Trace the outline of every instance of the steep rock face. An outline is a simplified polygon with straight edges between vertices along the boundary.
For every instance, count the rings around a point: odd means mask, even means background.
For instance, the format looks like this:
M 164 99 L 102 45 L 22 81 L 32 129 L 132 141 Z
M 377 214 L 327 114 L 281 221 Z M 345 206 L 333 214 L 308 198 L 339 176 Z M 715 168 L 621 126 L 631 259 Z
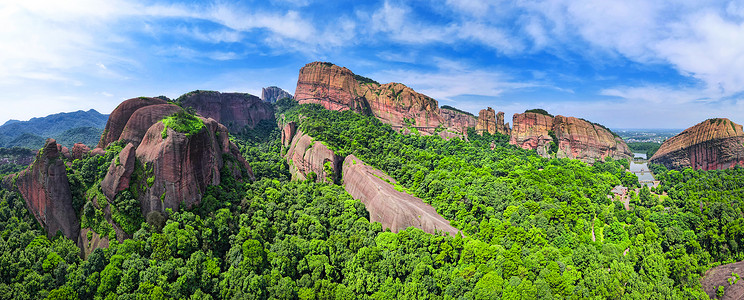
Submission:
M 491 107 L 487 107 L 489 108 L 480 110 L 475 129 L 480 135 L 484 132 L 487 132 L 491 134 L 495 134 L 497 132 L 504 134 L 503 130 L 498 132 L 496 113 Z M 503 112 L 499 112 L 501 118 L 501 122 L 500 124 L 503 128 Z
M 48 139 L 43 149 L 38 154 L 33 164 L 19 174 L 16 182 L 18 190 L 25 200 L 30 210 L 36 219 L 46 230 L 49 237 L 53 236 L 60 230 L 65 236 L 73 240 L 78 241 L 80 226 L 72 205 L 72 198 L 68 179 L 66 173 L 66 168 L 60 157 L 55 139 Z
M 293 130 L 294 124 L 292 121 L 284 127 L 284 132 L 288 132 L 297 131 L 294 134 L 282 136 L 285 146 L 289 140 L 289 147 L 285 157 L 289 165 L 290 172 L 293 180 L 306 180 L 310 173 L 316 173 L 316 182 L 323 182 L 325 181 L 336 182 L 340 173 L 343 158 L 337 155 L 325 145 L 319 141 L 313 141 L 312 137 L 305 135 L 300 129 Z
M 600 126 L 578 118 L 559 116 L 554 117 L 536 113 L 514 114 L 510 143 L 526 149 L 535 149 L 539 154 L 544 156 L 548 154 L 548 150 L 551 142 L 555 142 L 558 146 L 557 157 L 577 159 L 587 162 L 591 162 L 608 156 L 614 159 L 631 158 L 632 153 L 625 143 L 618 137 L 614 136 L 611 132 Z M 554 133 L 556 141 L 549 135 L 550 130 Z
M 132 115 L 139 109 L 146 106 L 160 104 L 168 104 L 164 99 L 140 97 L 138 98 L 134 98 L 124 101 L 115 108 L 110 115 L 103 133 L 99 142 L 96 148 L 105 148 L 112 142 L 118 140 L 128 121 Z
M 109 199 L 114 199 L 117 193 L 129 187 L 130 181 L 130 177 L 135 167 L 135 151 L 133 143 L 129 143 L 119 154 L 118 159 L 114 159 L 110 165 L 107 174 L 101 182 L 101 189 L 104 195 Z
M 157 122 L 170 115 L 182 110 L 179 106 L 171 104 L 156 104 L 142 107 L 134 112 L 129 118 L 118 140 L 133 144 L 135 147 L 138 146 L 142 138 L 150 127 Z
M 246 125 L 253 129 L 261 120 L 271 120 L 275 116 L 271 105 L 263 102 L 258 97 L 244 93 L 222 93 L 214 91 L 195 91 L 185 94 L 179 98 L 183 107 L 192 107 L 202 116 L 216 120 L 219 124 L 224 124 L 232 133 L 243 131 Z
M 509 123 L 504 124 L 504 112 L 499 111 L 496 115 L 496 132 L 501 133 L 499 134 L 510 135 L 511 133 L 511 129 Z
M 443 113 L 438 106 L 438 102 L 430 97 L 416 92 L 412 89 L 400 83 L 394 83 L 380 84 L 369 79 L 356 75 L 348 69 L 324 62 L 313 62 L 303 67 L 300 71 L 297 87 L 295 93 L 295 99 L 301 103 L 314 103 L 319 104 L 330 110 L 350 110 L 374 116 L 397 129 L 401 129 L 407 126 L 415 127 L 419 130 L 432 135 L 441 126 L 460 134 L 466 133 L 466 129 L 475 125 L 475 119 L 465 114 L 455 116 L 456 112 L 449 110 Z
M 87 154 L 90 152 L 90 148 L 86 145 L 82 143 L 75 143 L 71 151 L 72 159 L 81 159 Z
M 272 103 L 276 103 L 276 101 L 280 99 L 287 98 L 293 99 L 292 95 L 280 88 L 275 86 L 271 86 L 266 88 L 262 88 L 262 94 L 261 99 L 265 102 Z
M 434 208 L 424 202 L 420 199 L 408 194 L 397 191 L 390 182 L 395 183 L 395 180 L 378 170 L 366 164 L 353 155 L 348 155 L 344 161 L 343 166 L 343 180 L 346 191 L 365 205 L 370 214 L 370 222 L 380 222 L 384 228 L 390 228 L 394 233 L 409 227 L 416 227 L 430 233 L 441 232 L 457 235 L 458 230 L 450 225 L 448 221 L 439 215 Z
M 744 134 L 742 130 L 742 126 L 724 118 L 707 120 L 685 130 L 679 134 L 665 141 L 651 159 L 653 163 L 662 164 L 671 169 L 680 169 L 688 167 L 705 170 L 725 169 L 740 165 L 744 166 Z
M 227 128 L 213 119 L 199 117 L 205 126 L 200 132 L 192 136 L 188 136 L 184 133 L 177 132 L 170 128 L 166 130 L 167 138 L 162 137 L 164 126 L 162 122 L 158 122 L 151 126 L 145 134 L 140 144 L 136 149 L 136 158 L 141 163 L 152 168 L 152 183 L 147 183 L 148 187 L 140 196 L 140 201 L 144 214 L 154 211 L 163 211 L 167 208 L 178 210 L 180 203 L 189 208 L 199 203 L 208 185 L 220 185 L 220 170 L 226 165 L 238 179 L 242 178 L 241 168 L 247 170 L 246 176 L 253 177 L 250 167 L 240 154 L 238 148 L 229 141 Z

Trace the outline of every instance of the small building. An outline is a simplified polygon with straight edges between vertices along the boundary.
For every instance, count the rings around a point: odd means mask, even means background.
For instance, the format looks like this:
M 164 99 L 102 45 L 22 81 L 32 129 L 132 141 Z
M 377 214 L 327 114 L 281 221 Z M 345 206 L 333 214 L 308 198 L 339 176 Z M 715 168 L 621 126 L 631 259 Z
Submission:
M 628 189 L 628 188 L 621 185 L 617 185 L 619 186 L 616 186 L 610 191 L 614 194 L 618 196 L 623 197 L 627 195 Z

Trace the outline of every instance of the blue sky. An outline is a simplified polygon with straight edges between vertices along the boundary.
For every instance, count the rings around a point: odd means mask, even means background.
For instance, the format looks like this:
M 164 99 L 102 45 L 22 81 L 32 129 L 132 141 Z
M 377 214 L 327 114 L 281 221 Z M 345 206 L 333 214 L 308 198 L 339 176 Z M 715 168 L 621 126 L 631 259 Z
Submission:
M 86 0 L 52 1 L 7 0 L 0 3 L 0 106 L 0 122 L 90 108 L 108 113 L 122 100 L 139 96 L 177 96 L 195 89 L 246 92 L 260 96 L 261 87 L 277 85 L 293 94 L 300 67 L 315 60 L 330 61 L 383 83 L 401 82 L 440 101 L 440 105 L 454 106 L 475 113 L 488 106 L 510 115 L 532 108 L 546 108 L 550 113 L 581 117 L 615 128 L 686 128 L 711 117 L 727 117 L 738 123 L 744 123 L 744 1 L 555 0 L 485 1 L 452 0 L 430 1 L 355 1 L 268 0 L 260 1 L 196 1 Z

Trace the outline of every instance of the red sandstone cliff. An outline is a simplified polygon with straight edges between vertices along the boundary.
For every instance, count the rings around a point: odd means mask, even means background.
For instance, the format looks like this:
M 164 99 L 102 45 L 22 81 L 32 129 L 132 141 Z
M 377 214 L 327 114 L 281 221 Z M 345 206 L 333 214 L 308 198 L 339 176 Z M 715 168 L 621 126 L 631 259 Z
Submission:
M 283 128 L 283 144 L 289 148 L 285 156 L 293 180 L 299 180 L 303 181 L 307 179 L 310 173 L 316 173 L 316 182 L 336 182 L 340 173 L 343 158 L 337 155 L 325 145 L 319 141 L 313 141 L 312 137 L 305 135 L 302 131 L 297 129 L 294 122 L 291 122 Z
M 509 124 L 504 124 L 504 112 L 498 112 L 498 115 L 491 107 L 487 107 L 489 108 L 480 110 L 475 129 L 479 134 L 486 132 L 493 134 L 498 133 L 508 135 L 511 133 L 511 129 L 509 128 Z
M 526 149 L 534 149 L 541 155 L 546 156 L 551 142 L 556 142 L 558 146 L 557 157 L 577 159 L 587 162 L 592 162 L 597 159 L 608 157 L 619 159 L 632 157 L 632 153 L 624 141 L 603 127 L 578 118 L 559 116 L 553 117 L 542 114 L 529 112 L 521 114 L 514 114 L 510 143 Z M 557 141 L 553 141 L 548 131 L 553 132 Z
M 181 96 L 178 100 L 184 108 L 189 107 L 193 107 L 197 113 L 207 118 L 211 118 L 224 125 L 233 133 L 240 132 L 247 126 L 253 128 L 262 120 L 272 120 L 274 117 L 273 107 L 269 104 L 264 102 L 257 97 L 246 93 L 222 93 L 214 91 L 203 91 L 197 90 Z
M 19 174 L 16 181 L 18 190 L 26 202 L 30 211 L 36 219 L 45 229 L 49 237 L 54 236 L 58 231 L 74 241 L 78 241 L 80 229 L 80 225 L 72 205 L 72 197 L 64 163 L 60 158 L 58 147 L 54 139 L 48 139 L 44 147 L 37 155 L 33 164 Z
M 458 134 L 465 134 L 468 127 L 475 126 L 475 117 L 451 110 L 439 109 L 437 101 L 425 95 L 416 92 L 403 84 L 395 83 L 380 84 L 369 79 L 356 75 L 348 69 L 324 62 L 314 62 L 304 66 L 300 71 L 297 87 L 295 93 L 295 99 L 301 103 L 317 103 L 331 110 L 351 110 L 366 114 L 373 115 L 385 123 L 390 124 L 398 130 L 408 126 L 416 127 L 420 131 L 432 135 L 439 126 Z
M 343 162 L 343 175 L 344 187 L 350 195 L 364 203 L 370 214 L 370 222 L 380 222 L 384 228 L 389 228 L 395 233 L 410 227 L 416 227 L 430 233 L 440 232 L 449 234 L 453 236 L 457 234 L 458 230 L 449 224 L 449 222 L 439 215 L 433 207 L 425 203 L 420 199 L 409 194 L 397 191 L 391 183 L 395 183 L 395 180 L 378 170 L 368 165 L 353 155 L 348 155 Z
M 744 166 L 744 134 L 742 130 L 742 126 L 724 118 L 707 120 L 685 130 L 681 133 L 665 141 L 650 160 L 654 163 L 662 164 L 671 169 L 680 169 L 688 167 L 706 170 L 725 169 L 740 165 Z

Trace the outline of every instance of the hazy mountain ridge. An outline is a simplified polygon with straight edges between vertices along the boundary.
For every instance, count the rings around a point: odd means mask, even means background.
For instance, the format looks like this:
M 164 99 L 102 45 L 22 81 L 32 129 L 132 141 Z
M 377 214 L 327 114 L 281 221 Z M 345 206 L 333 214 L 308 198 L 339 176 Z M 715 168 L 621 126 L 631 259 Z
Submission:
M 37 117 L 26 121 L 10 120 L 4 123 L 0 128 L 0 147 L 23 147 L 35 149 L 41 148 L 47 138 L 55 138 L 60 144 L 71 148 L 75 142 L 80 142 L 93 147 L 98 140 L 108 119 L 108 115 L 102 114 L 93 109 L 86 111 L 80 110 L 73 112 L 66 112 L 54 114 L 43 117 Z

